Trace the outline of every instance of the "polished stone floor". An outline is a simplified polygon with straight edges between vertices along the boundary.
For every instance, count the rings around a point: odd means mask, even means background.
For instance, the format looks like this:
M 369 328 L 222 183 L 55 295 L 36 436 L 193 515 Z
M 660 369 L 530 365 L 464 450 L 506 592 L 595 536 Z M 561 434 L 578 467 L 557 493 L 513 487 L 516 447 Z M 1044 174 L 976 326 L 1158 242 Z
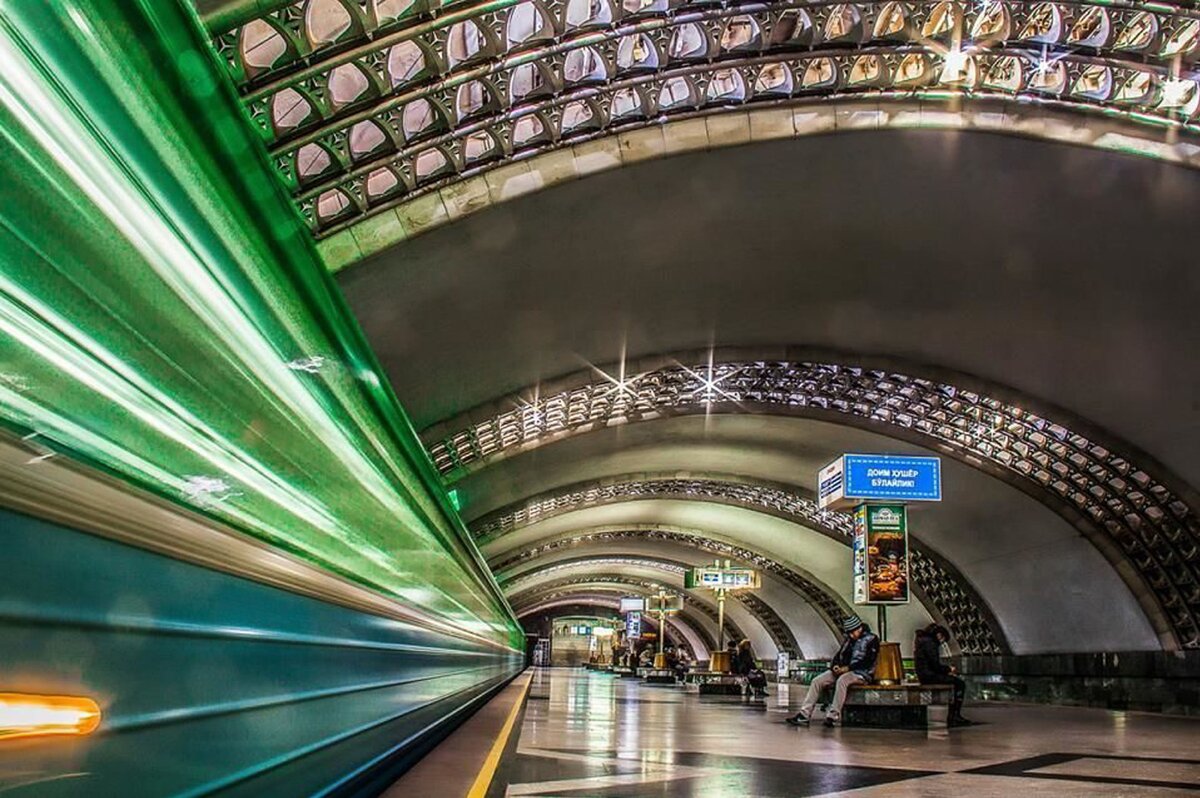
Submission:
M 514 734 L 489 795 L 607 798 L 621 796 L 860 796 L 1143 796 L 1200 795 L 1200 719 L 1058 707 L 1002 705 L 969 706 L 966 714 L 981 724 L 965 729 L 934 728 L 926 732 L 857 729 L 791 728 L 782 721 L 802 698 L 802 688 L 775 685 L 766 701 L 698 696 L 679 687 L 662 687 L 574 669 L 540 669 L 535 673 L 518 735 Z

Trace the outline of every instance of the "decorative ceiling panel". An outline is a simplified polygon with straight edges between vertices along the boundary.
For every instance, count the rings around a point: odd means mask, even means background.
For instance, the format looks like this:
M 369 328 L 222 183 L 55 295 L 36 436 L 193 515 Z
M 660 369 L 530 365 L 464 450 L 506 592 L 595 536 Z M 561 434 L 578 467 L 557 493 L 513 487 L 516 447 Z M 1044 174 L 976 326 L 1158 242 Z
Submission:
M 506 0 L 439 4 L 421 0 L 299 0 L 216 36 L 215 41 L 284 182 L 315 234 L 323 235 L 440 187 L 547 150 L 688 115 L 715 113 L 754 104 L 875 97 L 881 100 L 915 98 L 956 108 L 965 99 L 1015 100 L 1033 107 L 1081 110 L 1145 127 L 1150 138 L 1166 127 L 1190 138 L 1200 100 L 1195 62 L 1200 41 L 1200 14 L 1172 5 L 1023 2 L 736 3 L 666 0 Z

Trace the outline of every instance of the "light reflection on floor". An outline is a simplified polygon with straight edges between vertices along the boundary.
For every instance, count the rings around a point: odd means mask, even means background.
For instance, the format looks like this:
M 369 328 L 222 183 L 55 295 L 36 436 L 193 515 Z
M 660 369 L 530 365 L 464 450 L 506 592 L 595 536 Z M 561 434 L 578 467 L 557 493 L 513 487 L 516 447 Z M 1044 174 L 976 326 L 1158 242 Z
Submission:
M 782 722 L 802 697 L 801 689 L 774 685 L 766 701 L 698 696 L 679 687 L 658 686 L 576 669 L 541 669 L 535 674 L 516 747 L 502 765 L 490 796 L 675 796 L 686 797 L 844 795 L 931 796 L 1004 796 L 1040 792 L 1048 795 L 1197 796 L 1200 788 L 1191 776 L 1200 772 L 1200 719 L 1055 707 L 992 705 L 969 708 L 981 725 L 962 730 L 940 727 L 924 732 L 854 729 L 792 729 Z

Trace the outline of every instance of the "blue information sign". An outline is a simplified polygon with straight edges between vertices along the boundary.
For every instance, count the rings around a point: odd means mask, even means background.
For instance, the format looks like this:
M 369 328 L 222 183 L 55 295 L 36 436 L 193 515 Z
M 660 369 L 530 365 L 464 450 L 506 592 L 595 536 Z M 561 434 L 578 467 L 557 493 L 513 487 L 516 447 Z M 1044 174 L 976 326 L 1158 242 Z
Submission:
M 941 501 L 940 459 L 935 457 L 894 456 L 847 454 L 843 456 L 844 464 L 844 492 L 847 497 L 871 500 L 910 501 Z
M 818 505 L 824 509 L 847 509 L 864 501 L 910 502 L 915 501 L 941 501 L 940 459 L 936 457 L 868 454 L 845 454 L 819 471 L 818 479 Z

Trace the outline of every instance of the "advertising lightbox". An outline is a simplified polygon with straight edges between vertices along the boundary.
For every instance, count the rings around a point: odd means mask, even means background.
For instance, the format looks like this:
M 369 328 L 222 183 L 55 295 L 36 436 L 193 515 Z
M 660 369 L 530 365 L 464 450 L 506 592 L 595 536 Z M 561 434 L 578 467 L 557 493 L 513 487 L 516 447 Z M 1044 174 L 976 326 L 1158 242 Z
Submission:
M 853 571 L 854 599 L 856 604 L 904 604 L 909 602 L 909 570 L 906 508 L 903 504 L 885 505 L 859 505 L 854 511 Z

